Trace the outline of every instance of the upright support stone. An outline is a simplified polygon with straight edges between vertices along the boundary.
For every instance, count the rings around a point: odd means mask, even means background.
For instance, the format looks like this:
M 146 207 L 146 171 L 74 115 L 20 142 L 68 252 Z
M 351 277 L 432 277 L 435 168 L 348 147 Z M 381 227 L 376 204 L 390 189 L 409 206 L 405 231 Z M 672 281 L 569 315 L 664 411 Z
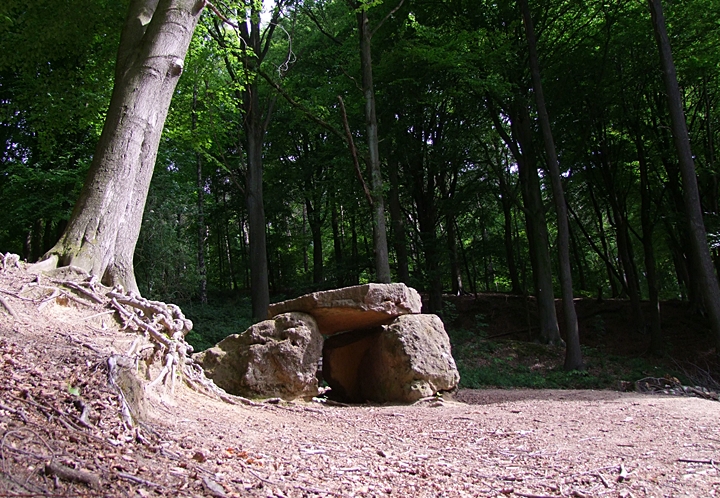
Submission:
M 308 398 L 318 394 L 317 372 L 322 350 L 323 339 L 312 316 L 302 313 L 286 313 L 254 325 L 241 334 L 230 335 L 214 347 L 194 355 L 194 360 L 202 366 L 207 376 L 228 393 L 248 397 L 281 397 L 285 399 Z
M 341 334 L 326 339 L 323 351 L 323 375 L 335 394 L 349 402 L 363 402 L 367 401 L 408 403 L 444 391 L 455 390 L 459 381 L 459 374 L 452 356 L 449 340 L 441 320 L 435 315 L 402 315 L 390 324 L 372 329 Z

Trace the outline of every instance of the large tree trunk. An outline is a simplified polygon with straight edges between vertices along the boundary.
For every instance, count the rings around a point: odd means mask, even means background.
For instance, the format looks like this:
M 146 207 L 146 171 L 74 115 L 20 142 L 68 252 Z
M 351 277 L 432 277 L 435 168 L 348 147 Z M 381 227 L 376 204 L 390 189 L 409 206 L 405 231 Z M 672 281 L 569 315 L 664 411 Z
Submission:
M 367 141 L 368 146 L 373 206 L 373 239 L 376 280 L 382 283 L 389 283 L 391 279 L 387 241 L 385 213 L 383 193 L 383 182 L 380 164 L 378 135 L 371 53 L 371 41 L 372 35 L 366 10 L 362 8 L 357 14 L 357 18 L 360 37 L 360 48 L 362 79 L 362 85 L 365 102 L 365 110 Z
M 126 290 L 138 292 L 133 265 L 133 257 L 161 134 L 175 87 L 183 69 L 183 62 L 196 24 L 204 3 L 193 0 L 133 0 L 121 36 L 116 67 L 114 88 L 104 126 L 88 175 L 65 232 L 56 245 L 46 254 L 46 258 L 57 257 L 57 264 L 78 266 L 99 277 L 108 285 L 122 285 Z
M 691 150 L 678 82 L 663 14 L 661 0 L 648 0 L 652 17 L 654 31 L 660 54 L 663 80 L 667 94 L 673 137 L 678 156 L 683 186 L 683 196 L 686 212 L 691 251 L 696 265 L 705 307 L 708 313 L 712 330 L 715 337 L 716 349 L 720 352 L 720 288 L 711 257 L 704 223 L 694 162 Z
M 546 152 L 548 157 L 548 165 L 551 184 L 558 222 L 558 245 L 559 271 L 566 339 L 566 352 L 564 368 L 568 370 L 584 369 L 580 347 L 578 325 L 574 302 L 572 276 L 570 262 L 570 240 L 568 216 L 557 156 L 548 113 L 546 107 L 540 72 L 533 24 L 527 0 L 519 0 L 525 24 L 527 38 L 528 42 L 531 73 L 541 129 Z

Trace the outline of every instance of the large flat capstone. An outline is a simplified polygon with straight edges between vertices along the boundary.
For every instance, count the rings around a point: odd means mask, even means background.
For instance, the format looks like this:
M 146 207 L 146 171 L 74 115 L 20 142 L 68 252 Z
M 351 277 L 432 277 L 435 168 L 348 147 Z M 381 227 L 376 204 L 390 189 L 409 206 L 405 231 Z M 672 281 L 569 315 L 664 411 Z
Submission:
M 269 318 L 288 312 L 302 312 L 314 316 L 321 334 L 330 335 L 340 332 L 374 327 L 389 323 L 400 315 L 420 313 L 422 305 L 420 296 L 417 291 L 401 283 L 383 284 L 372 283 L 362 285 L 312 293 L 293 299 L 273 304 L 268 308 Z

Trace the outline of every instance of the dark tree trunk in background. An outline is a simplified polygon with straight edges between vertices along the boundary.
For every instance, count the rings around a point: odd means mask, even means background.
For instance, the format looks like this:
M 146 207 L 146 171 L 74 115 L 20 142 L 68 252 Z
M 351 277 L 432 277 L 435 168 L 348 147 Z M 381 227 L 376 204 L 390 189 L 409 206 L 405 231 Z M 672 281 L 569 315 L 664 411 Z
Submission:
M 456 222 L 454 216 L 448 213 L 445 217 L 446 228 L 447 232 L 447 239 L 448 251 L 450 262 L 451 284 L 451 290 L 453 295 L 460 296 L 464 291 L 463 287 L 457 248 L 458 244 L 458 236 L 456 232 Z
M 331 190 L 331 224 L 333 236 L 333 245 L 336 279 L 338 287 L 345 287 L 345 271 L 343 257 L 343 241 L 340 229 L 340 223 L 337 202 L 335 197 Z
M 399 187 L 398 170 L 399 166 L 396 162 L 390 169 L 389 174 L 390 184 L 389 203 L 391 220 L 393 244 L 395 250 L 397 263 L 397 273 L 398 281 L 409 284 L 409 270 L 404 218 L 399 197 Z
M 88 175 L 64 235 L 46 255 L 48 267 L 53 264 L 77 266 L 100 278 L 107 285 L 122 285 L 126 290 L 138 292 L 134 273 L 133 258 L 161 134 L 176 84 L 182 72 L 185 57 L 196 24 L 204 4 L 193 0 L 134 0 L 130 4 L 118 51 L 114 88 L 103 129 Z
M 436 228 L 437 212 L 434 200 L 434 184 L 425 187 L 424 169 L 419 158 L 420 163 L 413 168 L 414 181 L 413 186 L 413 194 L 417 211 L 419 232 L 425 261 L 426 276 L 428 283 L 429 299 L 426 313 L 440 313 L 442 309 L 442 278 L 440 270 L 440 242 L 437 237 Z
M 641 305 L 640 287 L 637 269 L 634 258 L 634 253 L 630 236 L 627 202 L 623 194 L 618 195 L 618 190 L 622 190 L 621 186 L 617 184 L 617 179 L 609 160 L 609 154 L 605 147 L 601 147 L 597 155 L 599 158 L 595 165 L 600 172 L 606 189 L 612 216 L 608 216 L 615 229 L 618 255 L 622 268 L 622 278 L 623 289 L 629 297 L 631 305 L 632 320 L 636 331 L 640 332 L 644 330 L 645 326 Z
M 642 237 L 647 282 L 649 291 L 651 352 L 656 355 L 662 354 L 664 346 L 661 327 L 659 291 L 655 255 L 653 241 L 653 224 L 651 218 L 651 207 L 650 188 L 648 176 L 648 166 L 643 144 L 643 138 L 640 133 L 636 131 L 635 142 L 640 169 L 641 193 L 641 215 Z
M 598 204 L 592 185 L 588 182 L 588 192 L 598 223 L 598 230 L 601 246 L 600 250 L 595 251 L 603 260 L 605 264 L 607 272 L 609 285 L 611 290 L 611 297 L 616 298 L 619 294 L 617 286 L 618 281 L 622 285 L 624 290 L 624 281 L 622 280 L 618 271 L 613 264 L 605 231 L 605 223 L 603 213 Z M 594 243 L 591 238 L 586 232 L 586 237 L 590 243 Z
M 353 213 L 350 220 L 351 230 L 351 257 L 350 280 L 350 285 L 355 285 L 359 284 L 360 276 L 359 253 L 359 246 L 357 230 L 357 215 Z
M 504 167 L 500 166 L 496 168 L 496 173 L 498 177 L 500 192 L 500 200 L 503 212 L 504 228 L 504 243 L 509 275 L 511 282 L 511 293 L 516 294 L 522 294 L 522 289 L 515 259 L 515 253 L 513 241 L 512 213 L 513 195 L 505 177 Z
M 518 166 L 529 252 L 538 310 L 539 339 L 545 343 L 556 344 L 562 343 L 559 331 L 552 284 L 551 263 L 548 245 L 547 227 L 537 168 L 535 152 L 533 146 L 529 112 L 523 98 L 517 94 L 507 110 L 511 125 L 512 137 L 506 133 L 497 111 L 493 107 L 492 99 L 488 96 L 487 104 L 496 129 L 512 154 Z
M 197 257 L 199 280 L 199 299 L 202 304 L 207 304 L 207 269 L 205 259 L 205 244 L 207 236 L 207 228 L 205 224 L 204 205 L 205 187 L 205 183 L 203 175 L 203 164 L 201 155 L 197 152 L 195 152 L 197 180 L 197 226 L 198 246 Z M 198 89 L 196 83 L 193 88 L 192 118 L 191 129 L 194 133 L 197 126 L 197 111 Z
M 532 143 L 532 133 L 530 125 L 530 119 L 527 108 L 523 105 L 517 105 L 513 123 L 522 152 L 518 161 L 519 173 L 525 209 L 526 225 L 538 307 L 540 334 L 540 338 L 543 342 L 551 344 L 559 344 L 563 342 L 560 336 L 554 299 L 552 276 L 552 265 L 550 256 L 545 209 L 542 199 L 536 161 Z
M 566 353 L 564 366 L 565 370 L 575 370 L 584 368 L 580 347 L 577 317 L 574 304 L 572 273 L 570 262 L 570 237 L 568 216 L 557 156 L 548 113 L 546 108 L 537 52 L 533 23 L 527 0 L 519 0 L 524 20 L 528 44 L 531 73 L 541 129 L 546 152 L 548 157 L 548 166 L 558 223 L 558 245 L 559 269 L 566 340 Z
M 324 280 L 323 261 L 322 232 L 322 218 L 313 205 L 312 201 L 306 197 L 305 203 L 308 216 L 308 222 L 310 227 L 313 245 L 313 283 L 317 285 L 321 284 Z
M 705 308 L 707 310 L 716 344 L 716 350 L 720 353 L 720 289 L 710 253 L 702 212 L 701 203 L 694 163 L 691 150 L 678 82 L 664 19 L 661 0 L 648 0 L 652 17 L 654 31 L 660 54 L 663 79 L 667 95 L 673 137 L 678 156 L 683 187 L 683 196 L 686 212 L 691 251 L 696 265 Z

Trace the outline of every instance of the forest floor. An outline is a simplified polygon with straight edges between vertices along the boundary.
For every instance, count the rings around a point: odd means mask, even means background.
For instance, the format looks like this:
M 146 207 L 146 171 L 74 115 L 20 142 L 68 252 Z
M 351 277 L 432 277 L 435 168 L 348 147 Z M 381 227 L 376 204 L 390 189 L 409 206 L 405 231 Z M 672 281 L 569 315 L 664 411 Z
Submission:
M 0 496 L 259 496 L 263 497 L 354 496 L 444 497 L 457 496 L 583 497 L 588 496 L 713 496 L 720 492 L 720 422 L 718 402 L 690 397 L 592 390 L 463 389 L 454 396 L 427 400 L 411 406 L 383 405 L 340 406 L 316 402 L 229 404 L 178 385 L 174 393 L 153 388 L 146 392 L 143 422 L 131 430 L 123 425 L 116 391 L 107 382 L 107 357 L 128 351 L 134 335 L 120 330 L 110 310 L 80 298 L 54 299 L 41 306 L 42 298 L 20 299 L 19 289 L 31 287 L 34 277 L 14 268 L 0 273 L 0 294 L 16 316 L 0 306 Z M 496 319 L 486 310 L 482 312 L 484 324 Z

